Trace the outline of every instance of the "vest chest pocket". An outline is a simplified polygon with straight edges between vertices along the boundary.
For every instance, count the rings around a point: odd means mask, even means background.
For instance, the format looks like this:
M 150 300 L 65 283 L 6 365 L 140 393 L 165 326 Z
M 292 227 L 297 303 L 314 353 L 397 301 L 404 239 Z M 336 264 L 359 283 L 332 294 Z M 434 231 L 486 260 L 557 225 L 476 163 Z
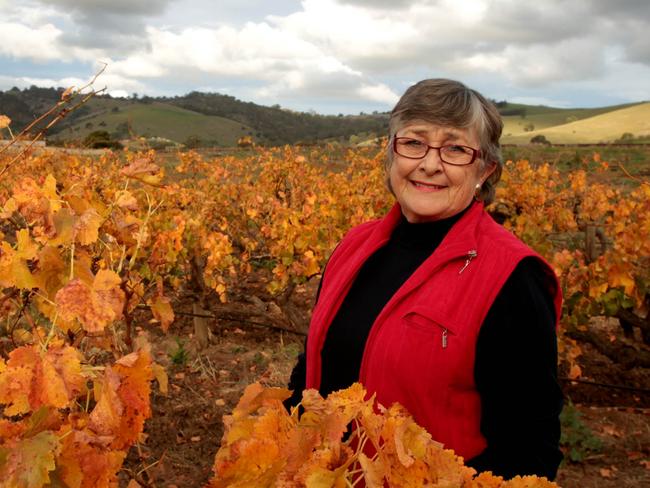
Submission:
M 402 320 L 405 326 L 406 332 L 410 334 L 412 331 L 423 340 L 429 343 L 433 341 L 438 343 L 436 349 L 446 349 L 452 345 L 456 338 L 458 329 L 453 322 L 451 322 L 441 312 L 425 306 L 417 306 L 410 309 L 402 315 Z

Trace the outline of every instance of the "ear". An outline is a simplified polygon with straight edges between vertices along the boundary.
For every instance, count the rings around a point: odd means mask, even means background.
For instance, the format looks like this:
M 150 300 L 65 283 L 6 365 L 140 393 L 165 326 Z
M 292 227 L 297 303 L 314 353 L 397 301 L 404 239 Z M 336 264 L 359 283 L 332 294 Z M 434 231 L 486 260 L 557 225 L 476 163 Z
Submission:
M 483 171 L 483 172 L 480 177 L 481 187 L 485 182 L 496 169 L 497 165 L 497 163 L 496 162 L 492 162 L 487 165 Z

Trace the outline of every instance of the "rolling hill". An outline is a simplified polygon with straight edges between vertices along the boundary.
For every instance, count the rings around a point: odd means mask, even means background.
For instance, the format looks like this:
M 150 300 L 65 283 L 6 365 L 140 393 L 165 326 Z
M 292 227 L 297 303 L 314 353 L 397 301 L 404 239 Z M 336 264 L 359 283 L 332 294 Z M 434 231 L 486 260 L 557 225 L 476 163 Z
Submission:
M 160 102 L 145 103 L 116 104 L 109 108 L 95 110 L 90 114 L 76 120 L 74 124 L 57 133 L 56 137 L 64 140 L 75 139 L 83 140 L 90 133 L 97 130 L 105 130 L 119 138 L 127 138 L 133 135 L 148 137 L 159 137 L 182 143 L 193 137 L 197 138 L 202 142 L 209 145 L 234 146 L 239 138 L 246 135 L 254 135 L 255 129 L 242 123 L 221 117 L 207 115 Z
M 248 135 L 261 144 L 274 145 L 317 142 L 327 140 L 349 141 L 352 135 L 359 140 L 372 140 L 387 133 L 388 113 L 380 113 L 336 116 L 292 111 L 276 106 L 269 107 L 239 100 L 232 96 L 215 93 L 192 92 L 183 96 L 167 97 L 115 98 L 105 95 L 94 97 L 87 103 L 69 114 L 48 132 L 48 140 L 62 142 L 82 141 L 92 131 L 105 130 L 115 139 L 127 139 L 135 136 L 160 137 L 179 143 L 198 141 L 204 145 L 233 146 L 240 137 Z M 650 136 L 650 102 L 593 108 L 562 108 L 516 104 L 503 101 L 496 104 L 504 120 L 503 143 L 526 144 L 536 135 L 543 135 L 553 143 L 584 143 L 613 142 L 626 133 Z M 33 87 L 21 90 L 16 88 L 0 93 L 0 114 L 8 115 L 13 121 L 12 128 L 16 133 L 60 100 L 62 89 Z
M 515 124 L 513 120 L 506 120 L 502 142 L 518 144 L 529 142 L 535 135 L 543 135 L 548 140 L 553 143 L 571 144 L 576 143 L 591 143 L 612 142 L 621 138 L 623 134 L 628 133 L 638 137 L 650 135 L 650 102 L 614 108 L 610 111 L 597 113 L 591 116 L 577 120 L 569 119 L 578 115 L 566 113 L 564 122 L 557 123 L 557 116 L 549 114 L 543 114 L 527 116 L 524 123 L 530 123 L 534 125 L 535 129 L 531 131 L 524 131 L 525 126 L 520 123 Z

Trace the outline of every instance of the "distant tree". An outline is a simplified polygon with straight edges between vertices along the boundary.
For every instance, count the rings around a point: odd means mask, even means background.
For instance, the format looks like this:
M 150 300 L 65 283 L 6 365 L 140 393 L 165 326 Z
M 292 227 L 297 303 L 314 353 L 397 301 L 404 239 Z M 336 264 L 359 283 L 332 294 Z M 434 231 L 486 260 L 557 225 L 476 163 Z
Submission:
M 635 137 L 633 133 L 627 132 L 626 132 L 622 134 L 622 135 L 619 139 L 620 142 L 628 142 L 633 141 Z
M 523 128 L 524 132 L 529 132 L 535 130 L 535 128 L 534 124 L 531 123 L 527 123 Z
M 540 134 L 538 134 L 531 138 L 530 142 L 534 144 L 552 145 L 551 144 L 551 143 L 544 135 Z
M 91 129 L 93 128 L 93 124 L 92 122 L 88 122 L 85 124 L 85 128 L 87 129 Z
M 192 135 L 188 136 L 184 143 L 185 146 L 190 149 L 194 149 L 202 146 L 203 145 L 203 141 L 196 135 Z
M 118 106 L 114 106 L 111 110 L 112 113 L 116 113 L 120 111 L 120 108 Z
M 90 133 L 84 138 L 83 142 L 83 146 L 94 149 L 100 148 L 122 149 L 122 144 L 118 141 L 112 138 L 108 132 L 104 130 L 99 130 Z

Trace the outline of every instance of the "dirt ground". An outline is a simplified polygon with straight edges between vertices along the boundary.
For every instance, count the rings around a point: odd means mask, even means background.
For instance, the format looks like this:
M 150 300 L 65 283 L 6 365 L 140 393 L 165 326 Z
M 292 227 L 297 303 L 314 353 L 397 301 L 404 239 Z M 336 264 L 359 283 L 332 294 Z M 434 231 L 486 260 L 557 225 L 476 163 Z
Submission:
M 152 396 L 153 416 L 145 426 L 146 440 L 131 450 L 120 476 L 120 486 L 126 486 L 132 478 L 144 487 L 167 488 L 202 487 L 212 475 L 212 466 L 223 432 L 222 415 L 229 413 L 236 404 L 245 386 L 258 380 L 272 386 L 285 386 L 296 357 L 301 350 L 304 339 L 302 335 L 251 323 L 260 321 L 260 306 L 270 300 L 258 283 L 231 299 L 227 310 L 239 309 L 241 317 L 249 313 L 256 320 L 209 319 L 212 335 L 209 347 L 197 352 L 192 338 L 193 326 L 191 317 L 179 314 L 167 335 L 151 330 L 150 336 L 156 360 L 167 368 L 170 381 L 168 396 L 162 396 L 155 387 Z M 584 380 L 615 385 L 631 385 L 646 391 L 618 389 L 581 383 L 564 382 L 570 418 L 565 419 L 564 432 L 569 442 L 565 457 L 569 457 L 571 447 L 581 462 L 572 462 L 565 458 L 556 481 L 564 488 L 610 488 L 650 486 L 650 370 L 623 370 L 605 357 L 585 346 L 581 364 Z M 294 304 L 306 321 L 314 291 L 312 286 L 296 288 Z M 269 305 L 265 323 L 282 327 L 286 325 L 276 308 Z M 191 305 L 179 303 L 175 310 L 191 310 Z M 215 304 L 211 311 L 219 317 L 221 305 Z

